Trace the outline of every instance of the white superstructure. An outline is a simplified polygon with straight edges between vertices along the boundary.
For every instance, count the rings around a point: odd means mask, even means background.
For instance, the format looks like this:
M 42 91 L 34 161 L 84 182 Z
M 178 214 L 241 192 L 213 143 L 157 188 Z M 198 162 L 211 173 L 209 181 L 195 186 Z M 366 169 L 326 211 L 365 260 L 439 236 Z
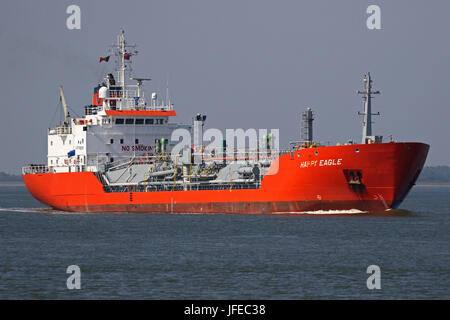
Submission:
M 112 53 L 117 59 L 117 82 L 113 74 L 107 74 L 103 83 L 97 86 L 94 90 L 92 105 L 85 106 L 85 116 L 81 118 L 70 118 L 62 87 L 60 87 L 61 101 L 64 109 L 65 117 L 64 122 L 48 131 L 48 170 L 52 172 L 61 172 L 96 171 L 102 170 L 106 164 L 114 163 L 126 159 L 152 156 L 160 149 L 170 150 L 173 145 L 169 144 L 171 134 L 174 129 L 179 128 L 191 129 L 190 125 L 177 124 L 169 122 L 170 117 L 176 115 L 172 103 L 158 101 L 157 95 L 153 92 L 150 104 L 146 101 L 143 89 L 143 81 L 151 79 L 141 78 L 130 78 L 130 58 L 136 54 L 135 46 L 126 44 L 123 31 L 119 34 L 117 44 L 112 46 Z M 127 77 L 137 84 L 127 84 Z M 109 56 L 100 60 L 109 61 Z

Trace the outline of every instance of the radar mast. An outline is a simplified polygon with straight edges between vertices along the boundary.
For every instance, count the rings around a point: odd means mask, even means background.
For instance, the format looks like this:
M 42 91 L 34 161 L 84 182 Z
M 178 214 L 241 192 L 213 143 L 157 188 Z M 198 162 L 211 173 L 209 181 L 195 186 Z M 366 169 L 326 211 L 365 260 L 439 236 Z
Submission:
M 371 78 L 370 71 L 368 74 L 364 76 L 364 80 L 365 86 L 364 91 L 357 91 L 357 93 L 363 95 L 364 103 L 364 113 L 358 112 L 358 114 L 364 116 L 363 125 L 362 140 L 362 144 L 366 144 L 369 137 L 372 137 L 372 120 L 371 115 L 380 115 L 380 113 L 372 113 L 371 108 L 371 100 L 373 94 L 380 94 L 380 91 L 372 91 L 372 84 L 373 80 Z

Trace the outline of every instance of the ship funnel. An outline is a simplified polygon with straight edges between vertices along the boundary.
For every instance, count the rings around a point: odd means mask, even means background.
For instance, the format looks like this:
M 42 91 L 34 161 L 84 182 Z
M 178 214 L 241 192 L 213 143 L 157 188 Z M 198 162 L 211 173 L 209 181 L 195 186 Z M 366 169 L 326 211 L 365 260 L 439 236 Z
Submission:
M 308 107 L 302 114 L 302 120 L 303 122 L 301 136 L 301 140 L 310 143 L 312 143 L 313 139 L 313 125 L 314 115 L 312 110 Z

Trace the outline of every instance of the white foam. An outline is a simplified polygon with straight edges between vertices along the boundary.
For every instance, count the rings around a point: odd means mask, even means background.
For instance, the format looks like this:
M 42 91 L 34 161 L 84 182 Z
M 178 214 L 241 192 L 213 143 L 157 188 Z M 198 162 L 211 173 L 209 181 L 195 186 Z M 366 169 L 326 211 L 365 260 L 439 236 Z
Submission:
M 302 214 L 321 215 L 333 215 L 352 214 L 356 214 L 367 213 L 367 211 L 363 211 L 356 209 L 350 209 L 346 210 L 321 210 L 311 211 L 291 212 L 278 212 L 273 214 Z
M 38 213 L 59 214 L 57 215 L 66 214 L 70 215 L 85 214 L 93 214 L 86 212 L 69 212 L 57 210 L 49 208 L 24 208 L 15 207 L 11 208 L 0 208 L 0 211 L 19 212 Z M 347 210 L 322 210 L 312 211 L 290 212 L 275 212 L 271 214 L 293 214 L 306 215 L 304 214 L 313 215 L 329 215 L 358 214 L 367 213 L 367 211 L 363 211 L 356 209 L 351 209 Z M 201 215 L 206 214 L 201 212 L 189 212 L 183 213 L 173 212 L 172 215 Z M 126 212 L 115 212 L 118 214 L 128 213 Z M 108 213 L 113 213 L 112 211 Z
M 54 214 L 52 213 L 57 213 L 59 214 L 64 212 L 62 211 L 61 211 L 49 208 L 42 207 L 40 208 L 27 208 L 13 207 L 11 208 L 0 208 L 0 211 L 18 212 L 33 213 L 47 213 Z

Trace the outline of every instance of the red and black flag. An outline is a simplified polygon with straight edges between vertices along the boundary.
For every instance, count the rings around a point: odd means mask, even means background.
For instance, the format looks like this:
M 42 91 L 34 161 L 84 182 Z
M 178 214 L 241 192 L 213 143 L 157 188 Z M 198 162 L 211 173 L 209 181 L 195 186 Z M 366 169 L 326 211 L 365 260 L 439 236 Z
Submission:
M 100 57 L 99 63 L 102 63 L 100 62 L 104 61 L 108 62 L 109 61 L 109 57 L 111 56 L 108 56 L 104 57 Z
M 124 56 L 124 60 L 130 60 L 131 54 L 127 52 L 125 52 Z

